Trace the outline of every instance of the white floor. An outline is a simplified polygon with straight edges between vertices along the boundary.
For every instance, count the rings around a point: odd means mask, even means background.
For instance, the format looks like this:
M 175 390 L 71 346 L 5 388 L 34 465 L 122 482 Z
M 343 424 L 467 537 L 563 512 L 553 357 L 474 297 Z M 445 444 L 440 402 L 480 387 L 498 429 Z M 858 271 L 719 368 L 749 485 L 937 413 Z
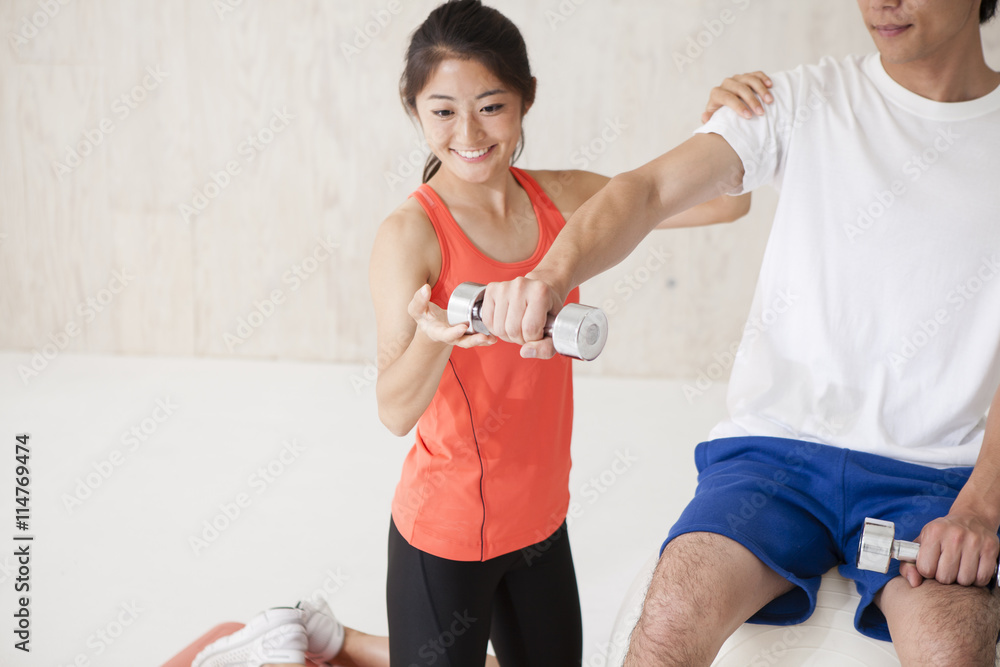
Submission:
M 0 619 L 0 665 L 21 667 L 158 666 L 211 626 L 224 620 L 244 620 L 264 607 L 290 603 L 316 592 L 326 595 L 343 622 L 370 632 L 385 633 L 384 570 L 390 500 L 410 438 L 394 438 L 377 421 L 371 369 L 343 365 L 60 355 L 25 383 L 18 366 L 30 367 L 31 354 L 0 352 Z M 614 617 L 637 570 L 658 545 L 696 486 L 692 450 L 722 414 L 725 387 L 719 384 L 689 403 L 679 382 L 578 378 L 572 492 L 582 511 L 570 528 L 583 604 L 586 666 L 602 665 Z M 15 608 L 14 437 L 23 431 L 31 435 L 31 654 L 13 649 L 12 619 Z M 616 460 L 631 462 L 619 476 L 612 467 Z M 222 527 L 215 535 L 205 522 Z

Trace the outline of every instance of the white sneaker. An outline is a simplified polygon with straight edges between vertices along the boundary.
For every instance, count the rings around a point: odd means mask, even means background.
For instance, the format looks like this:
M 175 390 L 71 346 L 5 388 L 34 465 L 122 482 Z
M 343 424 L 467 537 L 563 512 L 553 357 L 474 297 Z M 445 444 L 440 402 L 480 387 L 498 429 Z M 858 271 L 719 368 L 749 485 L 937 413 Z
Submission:
M 230 635 L 219 639 L 202 650 L 192 662 L 192 667 L 259 667 L 263 665 L 285 663 L 305 665 L 305 652 L 308 642 L 302 621 L 303 613 L 301 609 L 283 608 L 268 609 L 250 620 L 245 627 Z
M 302 623 L 305 628 L 308 639 L 307 657 L 316 662 L 329 662 L 339 653 L 343 646 L 345 632 L 342 624 L 336 619 L 325 598 L 318 597 L 319 603 L 312 600 L 302 600 L 295 606 L 302 611 Z

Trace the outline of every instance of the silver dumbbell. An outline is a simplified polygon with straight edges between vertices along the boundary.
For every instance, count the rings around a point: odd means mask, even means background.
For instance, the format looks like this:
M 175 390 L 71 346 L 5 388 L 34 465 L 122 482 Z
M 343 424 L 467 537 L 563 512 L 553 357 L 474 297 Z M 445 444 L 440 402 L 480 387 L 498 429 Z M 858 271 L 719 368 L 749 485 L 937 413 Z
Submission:
M 912 542 L 894 539 L 895 534 L 893 522 L 870 518 L 866 518 L 864 524 L 858 548 L 857 567 L 861 569 L 887 573 L 891 558 L 906 562 L 915 562 L 918 554 L 919 544 Z
M 572 303 L 565 305 L 555 318 L 550 318 L 544 329 L 545 337 L 551 337 L 556 351 L 562 355 L 588 361 L 595 359 L 601 352 L 607 340 L 608 322 L 606 316 L 600 309 L 579 304 Z M 486 286 L 472 282 L 464 282 L 455 288 L 449 300 L 447 312 L 449 325 L 466 323 L 468 333 L 479 333 L 491 335 L 482 321 L 480 312 L 485 294 Z
M 900 561 L 914 563 L 917 557 L 920 545 L 918 543 L 894 539 L 894 523 L 878 519 L 866 518 L 864 524 L 858 549 L 857 568 L 862 569 L 887 573 L 891 559 L 895 558 Z

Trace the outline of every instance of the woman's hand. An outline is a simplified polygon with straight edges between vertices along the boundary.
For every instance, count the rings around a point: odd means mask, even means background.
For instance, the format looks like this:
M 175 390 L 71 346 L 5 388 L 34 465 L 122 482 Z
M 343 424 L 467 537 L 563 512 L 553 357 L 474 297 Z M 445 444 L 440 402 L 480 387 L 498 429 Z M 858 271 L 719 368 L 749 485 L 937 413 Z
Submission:
M 773 96 L 767 91 L 773 84 L 766 74 L 760 71 L 750 73 L 741 74 L 726 78 L 721 85 L 712 89 L 709 101 L 704 112 L 701 117 L 701 122 L 706 123 L 716 111 L 724 106 L 729 107 L 745 118 L 750 119 L 755 112 L 758 116 L 765 114 L 760 100 L 768 104 L 773 103 Z
M 467 324 L 449 325 L 446 316 L 446 311 L 430 301 L 431 289 L 430 285 L 423 285 L 414 295 L 408 306 L 407 311 L 416 323 L 419 330 L 428 338 L 435 341 L 463 348 L 492 345 L 498 341 L 496 337 L 479 333 L 467 335 Z

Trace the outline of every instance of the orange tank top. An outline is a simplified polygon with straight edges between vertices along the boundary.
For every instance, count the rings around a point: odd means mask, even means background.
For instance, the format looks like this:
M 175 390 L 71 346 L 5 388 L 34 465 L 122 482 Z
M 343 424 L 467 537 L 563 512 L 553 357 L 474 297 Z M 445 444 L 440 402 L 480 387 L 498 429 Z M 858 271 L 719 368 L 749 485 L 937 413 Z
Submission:
M 522 360 L 516 344 L 499 342 L 491 346 L 468 349 L 453 348 L 436 393 L 417 425 L 415 444 L 406 457 L 392 504 L 393 521 L 403 537 L 414 547 L 439 557 L 462 561 L 482 561 L 529 546 L 545 539 L 564 522 L 569 502 L 570 443 L 573 413 L 571 359 L 559 356 L 549 360 Z M 433 189 L 425 184 L 413 193 L 429 217 L 438 238 L 442 258 L 441 273 L 432 291 L 431 301 L 445 310 L 452 290 L 463 281 L 486 283 L 520 277 L 536 266 L 566 222 L 559 211 L 531 176 L 512 166 L 511 171 L 530 198 L 539 228 L 538 245 L 529 259 L 514 263 L 502 263 L 487 257 L 472 244 Z M 574 289 L 566 303 L 578 301 L 578 289 Z

